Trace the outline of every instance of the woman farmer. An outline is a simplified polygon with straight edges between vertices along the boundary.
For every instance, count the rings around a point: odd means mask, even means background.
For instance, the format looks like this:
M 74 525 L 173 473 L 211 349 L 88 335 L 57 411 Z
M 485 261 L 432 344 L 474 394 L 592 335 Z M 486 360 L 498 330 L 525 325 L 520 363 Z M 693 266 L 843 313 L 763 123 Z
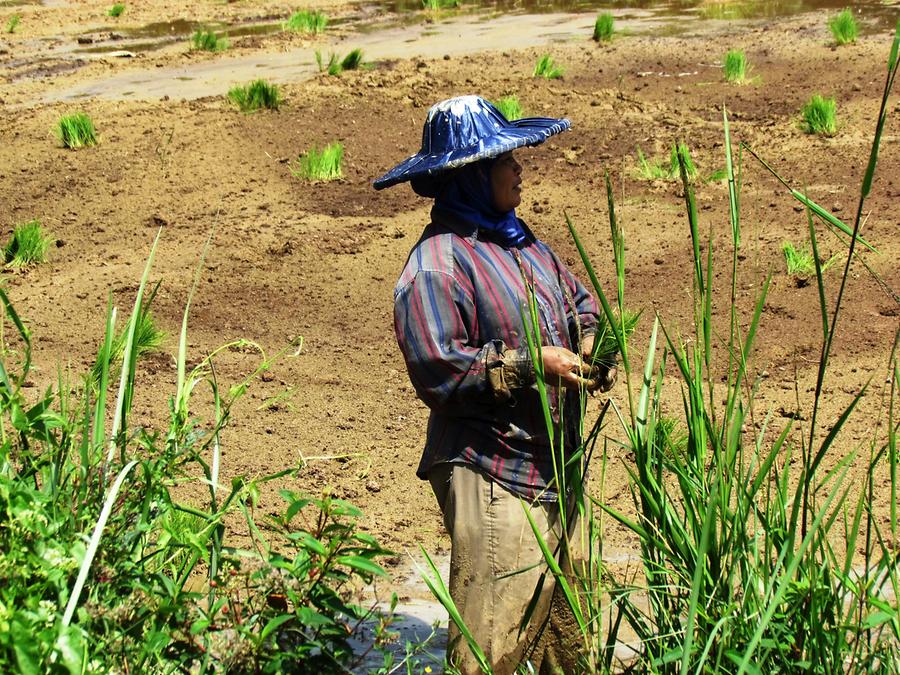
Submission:
M 512 152 L 517 148 L 536 145 L 571 126 L 567 119 L 531 118 L 510 122 L 489 102 L 474 95 L 441 101 L 430 109 L 424 126 L 422 149 L 373 183 L 378 190 L 409 180 L 415 193 L 434 200 L 430 222 L 412 251 L 395 287 L 395 333 L 412 382 L 420 399 L 430 408 L 425 447 L 417 475 L 431 483 L 451 539 L 450 593 L 461 615 L 496 673 L 511 673 L 522 659 L 542 660 L 542 653 L 526 652 L 531 640 L 521 637 L 519 627 L 545 565 L 524 509 L 523 501 L 553 550 L 561 533 L 553 453 L 522 319 L 531 291 L 539 313 L 542 371 L 547 384 L 556 439 L 565 439 L 564 453 L 574 452 L 580 441 L 577 428 L 578 390 L 609 390 L 615 379 L 615 367 L 591 366 L 583 360 L 591 351 L 599 313 L 595 301 L 546 244 L 536 238 L 514 211 L 521 201 L 522 168 Z M 448 659 L 465 674 L 481 671 L 455 626 L 449 628 Z M 544 621 L 550 609 L 551 583 L 545 583 L 532 623 Z M 559 387 L 565 392 L 563 409 L 574 413 L 560 422 Z

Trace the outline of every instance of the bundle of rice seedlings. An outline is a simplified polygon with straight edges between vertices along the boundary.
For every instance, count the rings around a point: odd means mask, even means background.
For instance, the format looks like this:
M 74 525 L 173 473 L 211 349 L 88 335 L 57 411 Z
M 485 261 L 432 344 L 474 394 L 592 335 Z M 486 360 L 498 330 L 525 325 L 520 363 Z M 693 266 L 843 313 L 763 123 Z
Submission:
M 221 38 L 216 35 L 214 31 L 208 30 L 197 30 L 192 37 L 192 45 L 195 50 L 216 52 L 223 51 L 228 48 L 229 44 L 225 38 Z
M 611 13 L 605 12 L 598 15 L 595 21 L 593 33 L 593 40 L 599 42 L 603 42 L 611 40 L 614 33 L 614 20 Z
M 311 180 L 333 180 L 342 178 L 343 145 L 339 142 L 333 142 L 321 149 L 314 147 L 307 152 L 300 155 L 296 161 L 289 168 L 294 176 Z
M 741 50 L 731 50 L 726 53 L 723 62 L 723 68 L 724 78 L 727 82 L 731 82 L 739 84 L 746 82 L 748 71 L 748 65 L 745 53 Z
M 679 151 L 681 151 L 684 157 L 686 171 L 688 178 L 693 179 L 697 177 L 698 171 L 692 159 L 688 146 L 683 142 L 677 145 L 673 145 L 670 155 L 670 177 L 675 178 L 680 178 L 680 170 L 678 158 Z
M 20 268 L 46 261 L 46 253 L 52 238 L 45 234 L 39 221 L 35 219 L 16 226 L 10 240 L 3 249 L 3 255 L 5 266 L 12 268 Z
M 830 136 L 836 134 L 836 103 L 834 97 L 828 98 L 816 94 L 803 106 L 801 126 L 806 133 Z
M 495 107 L 499 110 L 508 121 L 516 120 L 525 116 L 524 111 L 516 95 L 509 95 L 492 102 Z
M 15 32 L 21 22 L 21 15 L 15 13 L 8 21 L 5 27 L 5 32 L 11 34 Z
M 81 111 L 69 115 L 65 115 L 59 119 L 54 131 L 64 147 L 74 149 L 97 145 L 98 141 L 94 125 L 90 117 Z
M 116 3 L 107 11 L 107 15 L 114 18 L 121 16 L 125 9 L 125 4 L 121 3 Z
M 422 0 L 422 4 L 424 9 L 432 11 L 437 11 L 445 9 L 452 9 L 459 8 L 461 4 L 460 0 Z
M 288 20 L 282 24 L 282 29 L 307 34 L 318 34 L 324 32 L 328 22 L 327 16 L 323 13 L 317 10 L 316 11 L 302 10 L 292 14 Z
M 360 68 L 363 64 L 361 49 L 357 48 L 348 53 L 342 60 L 336 53 L 330 53 L 327 65 L 323 60 L 322 54 L 317 50 L 315 54 L 316 61 L 320 72 L 326 72 L 330 76 L 337 76 L 345 70 L 354 70 Z
M 282 101 L 278 86 L 261 79 L 244 86 L 236 86 L 230 89 L 227 95 L 229 100 L 236 104 L 242 112 L 251 112 L 261 109 L 270 109 L 277 110 Z
M 158 328 L 148 306 L 139 314 L 132 347 L 138 359 L 151 352 L 158 351 L 166 337 L 166 333 Z M 130 321 L 114 336 L 110 350 L 110 364 L 121 362 L 125 349 L 125 345 L 130 327 Z M 99 357 L 88 375 L 92 382 L 99 382 L 102 366 Z M 148 300 L 146 305 L 149 305 L 155 295 L 155 290 Z
M 853 15 L 852 10 L 848 8 L 829 19 L 828 25 L 836 44 L 843 45 L 855 42 L 858 35 L 858 27 Z
M 545 54 L 540 57 L 535 66 L 533 73 L 533 77 L 542 77 L 548 79 L 557 79 L 562 77 L 564 70 L 555 64 L 550 54 Z

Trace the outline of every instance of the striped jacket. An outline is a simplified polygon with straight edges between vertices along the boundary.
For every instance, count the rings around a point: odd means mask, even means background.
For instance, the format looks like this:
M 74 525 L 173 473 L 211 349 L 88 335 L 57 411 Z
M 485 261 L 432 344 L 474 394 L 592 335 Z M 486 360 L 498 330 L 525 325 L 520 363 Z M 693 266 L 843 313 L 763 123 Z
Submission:
M 431 409 L 425 447 L 417 473 L 423 479 L 437 463 L 463 463 L 473 466 L 513 492 L 530 499 L 555 500 L 549 436 L 524 333 L 523 314 L 527 295 L 523 272 L 533 286 L 540 318 L 542 345 L 562 346 L 578 353 L 579 335 L 593 333 L 599 312 L 593 298 L 549 248 L 526 228 L 528 243 L 517 249 L 508 249 L 490 240 L 489 234 L 434 208 L 432 220 L 411 252 L 394 290 L 394 319 L 396 336 L 418 397 Z M 579 443 L 575 426 L 578 403 L 577 394 L 568 393 L 563 402 L 565 430 L 559 426 L 559 395 L 556 388 L 547 387 L 558 440 L 562 431 L 569 452 Z

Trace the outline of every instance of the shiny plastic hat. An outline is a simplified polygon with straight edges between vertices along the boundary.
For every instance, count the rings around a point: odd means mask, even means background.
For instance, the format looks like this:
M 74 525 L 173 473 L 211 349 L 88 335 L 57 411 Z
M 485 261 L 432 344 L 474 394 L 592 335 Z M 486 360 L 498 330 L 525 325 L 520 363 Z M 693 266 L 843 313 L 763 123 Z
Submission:
M 422 147 L 418 153 L 406 159 L 374 182 L 374 188 L 379 190 L 405 181 L 437 174 L 474 162 L 495 157 L 519 147 L 536 145 L 570 127 L 569 119 L 539 118 L 524 118 L 509 122 L 489 101 L 477 96 L 464 96 L 446 100 L 433 106 L 429 111 L 423 130 Z

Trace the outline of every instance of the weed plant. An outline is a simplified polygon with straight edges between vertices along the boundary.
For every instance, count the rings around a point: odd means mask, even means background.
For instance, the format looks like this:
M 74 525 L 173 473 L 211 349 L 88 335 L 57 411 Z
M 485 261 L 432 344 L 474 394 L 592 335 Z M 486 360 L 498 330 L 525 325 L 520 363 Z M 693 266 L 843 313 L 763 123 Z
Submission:
M 553 60 L 550 54 L 544 54 L 538 60 L 533 71 L 533 77 L 540 77 L 548 79 L 557 79 L 562 77 L 564 72 L 563 68 L 556 65 Z
M 851 9 L 847 8 L 829 19 L 828 26 L 833 37 L 837 45 L 843 45 L 855 42 L 858 36 L 858 27 Z
M 115 18 L 117 18 L 122 15 L 125 10 L 126 6 L 122 3 L 116 3 L 110 7 L 110 8 L 107 12 L 108 16 Z
M 217 52 L 226 50 L 229 46 L 227 39 L 218 37 L 214 31 L 210 30 L 198 30 L 192 35 L 191 42 L 194 50 L 201 51 Z
M 612 39 L 614 32 L 614 20 L 612 14 L 607 12 L 603 12 L 596 17 L 593 32 L 593 40 L 597 42 L 606 42 Z
M 724 79 L 728 82 L 739 84 L 744 84 L 747 80 L 748 72 L 748 65 L 745 53 L 741 50 L 731 50 L 726 53 L 723 62 L 723 69 Z
M 262 109 L 278 110 L 282 100 L 278 86 L 269 83 L 261 78 L 247 85 L 232 87 L 227 94 L 228 99 L 238 106 L 242 112 L 251 112 Z
M 21 15 L 15 13 L 7 22 L 5 28 L 5 32 L 9 34 L 15 33 L 17 29 L 21 22 Z
M 815 94 L 810 99 L 802 108 L 802 117 L 801 126 L 806 133 L 827 136 L 833 136 L 837 131 L 836 118 L 836 103 L 834 97 L 828 98 Z
M 517 96 L 513 95 L 509 95 L 492 102 L 494 105 L 508 121 L 513 121 L 524 117 L 524 111 Z
M 874 174 L 900 49 L 899 29 L 889 56 L 887 80 L 838 289 L 827 294 L 817 251 L 816 217 L 831 225 L 805 197 L 819 300 L 818 335 L 821 347 L 814 390 L 799 413 L 779 426 L 763 409 L 754 351 L 769 287 L 768 278 L 760 287 L 749 316 L 742 316 L 737 300 L 745 285 L 740 279 L 741 242 L 740 175 L 736 175 L 727 115 L 723 113 L 725 161 L 728 174 L 730 245 L 724 254 L 731 271 L 718 271 L 712 237 L 704 244 L 684 149 L 677 151 L 692 261 L 692 323 L 683 336 L 656 316 L 640 366 L 624 329 L 613 328 L 624 378 L 621 397 L 610 398 L 588 430 L 582 406 L 560 413 L 576 416 L 584 441 L 574 454 L 567 455 L 549 406 L 540 363 L 540 315 L 533 297 L 527 298 L 522 312 L 553 453 L 562 532 L 578 510 L 578 530 L 562 540 L 559 553 L 550 549 L 533 526 L 545 559 L 544 585 L 552 579 L 581 639 L 577 666 L 565 672 L 730 673 L 897 673 L 900 665 L 900 579 L 896 551 L 900 533 L 897 489 L 900 382 L 900 331 L 889 350 L 878 421 L 865 421 L 870 435 L 863 443 L 846 437 L 845 427 L 871 383 L 841 402 L 842 411 L 823 423 L 819 409 L 828 393 L 828 369 L 858 237 Z M 584 472 L 596 449 L 608 410 L 621 422 L 624 440 L 614 442 L 628 453 L 633 510 L 621 511 L 599 499 L 583 499 Z M 568 226 L 608 323 L 615 328 L 625 306 L 625 245 L 614 207 L 612 181 L 606 176 L 607 199 L 616 275 L 614 296 L 608 299 L 572 222 Z M 603 523 L 610 517 L 639 539 L 642 572 L 636 577 L 620 578 L 602 563 Z M 683 403 L 683 417 L 675 421 L 663 412 L 663 392 L 674 370 Z M 730 294 L 720 319 L 713 313 L 714 281 L 719 277 L 730 279 Z M 457 625 L 459 616 L 432 567 L 426 579 Z M 615 646 L 625 631 L 636 637 L 628 664 L 617 661 Z M 486 673 L 493 672 L 465 625 L 458 625 Z M 856 461 L 865 469 L 861 480 L 849 476 Z M 596 471 L 605 475 L 606 446 Z M 573 560 L 570 571 L 564 571 L 559 560 Z M 876 489 L 889 474 L 890 489 Z M 533 664 L 522 663 L 523 672 L 534 672 Z M 521 624 L 526 629 L 532 617 L 528 611 Z
M 46 235 L 39 221 L 35 219 L 28 222 L 15 226 L 11 238 L 2 251 L 5 265 L 10 268 L 20 268 L 44 262 L 46 258 L 46 254 L 52 238 Z
M 307 34 L 319 34 L 324 32 L 328 23 L 328 19 L 326 15 L 319 11 L 302 10 L 292 14 L 288 20 L 282 24 L 282 29 L 286 31 L 292 31 Z
M 79 112 L 60 117 L 54 131 L 64 147 L 74 149 L 97 145 L 98 141 L 95 128 L 91 118 L 86 113 Z
M 294 176 L 310 180 L 328 181 L 342 178 L 343 145 L 339 142 L 333 142 L 320 149 L 313 147 L 307 153 L 301 154 L 297 160 L 289 167 Z
M 0 672 L 139 672 L 358 672 L 361 660 L 352 653 L 351 638 L 378 650 L 388 641 L 390 618 L 347 601 L 351 584 L 365 584 L 385 574 L 377 561 L 387 553 L 371 536 L 359 530 L 359 511 L 343 500 L 281 491 L 284 505 L 263 521 L 257 506 L 263 484 L 293 471 L 261 477 L 235 476 L 222 484 L 221 432 L 251 383 L 274 362 L 258 346 L 243 339 L 224 345 L 187 366 L 187 325 L 193 289 L 188 296 L 180 333 L 174 392 L 168 400 L 168 418 L 156 429 L 131 424 L 132 403 L 138 396 L 135 374 L 139 319 L 146 311 L 147 284 L 157 244 L 153 244 L 126 328 L 121 364 L 116 373 L 111 362 L 118 309 L 108 308 L 97 381 L 86 387 L 72 387 L 63 379 L 40 393 L 28 388 L 32 375 L 32 336 L 2 288 L 2 365 L 0 381 L 0 552 L 3 630 L 0 634 Z M 229 387 L 219 379 L 213 361 L 231 348 L 260 354 L 259 364 Z M 252 543 L 240 549 L 227 539 L 225 524 L 243 518 Z M 175 487 L 206 496 L 189 504 L 176 500 Z M 376 630 L 369 642 L 358 632 L 365 621 Z M 166 409 L 162 392 L 151 392 L 140 400 L 154 400 Z M 194 409 L 210 410 L 209 417 L 194 418 Z M 384 663 L 403 669 L 388 656 Z

